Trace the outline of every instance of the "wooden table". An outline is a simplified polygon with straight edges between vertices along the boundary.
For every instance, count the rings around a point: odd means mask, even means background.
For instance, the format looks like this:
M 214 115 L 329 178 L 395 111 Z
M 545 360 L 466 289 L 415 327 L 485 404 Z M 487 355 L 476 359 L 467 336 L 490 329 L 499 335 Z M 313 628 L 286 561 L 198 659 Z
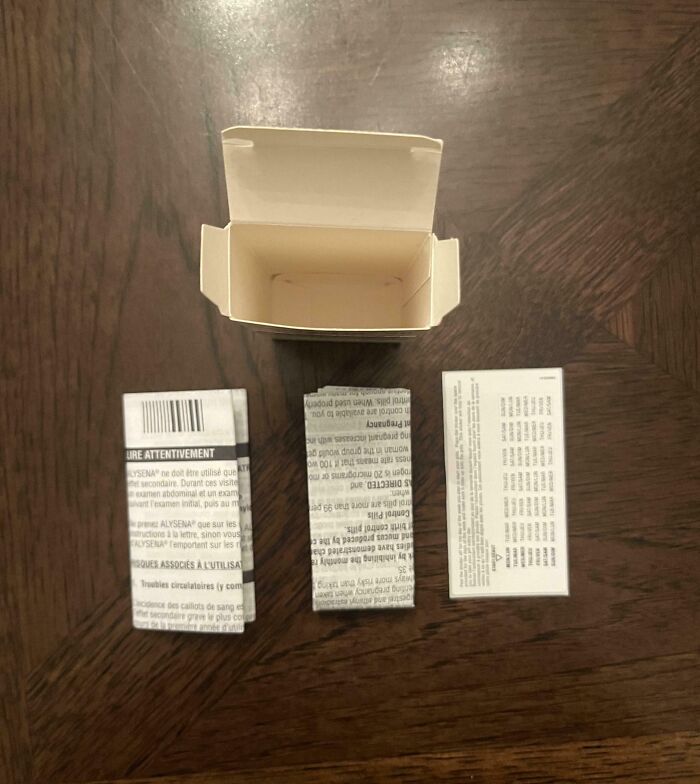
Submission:
M 0 18 L 0 240 L 1 376 L 0 781 L 317 782 L 328 781 L 619 782 L 700 781 L 700 435 L 699 360 L 700 6 L 690 0 L 599 2 L 397 2 L 50 0 L 3 0 Z M 439 328 L 403 347 L 276 342 L 225 320 L 198 292 L 199 225 L 228 220 L 219 131 L 235 123 L 418 132 L 446 140 L 435 227 L 440 237 L 458 236 L 462 245 L 463 303 Z M 241 637 L 139 632 L 131 628 L 121 409 L 123 391 L 243 387 L 249 389 L 259 620 Z M 565 370 L 571 598 L 448 601 L 440 373 L 449 369 L 564 365 Z M 417 604 L 413 612 L 313 614 L 312 610 L 301 394 L 327 383 L 408 387 L 412 390 Z

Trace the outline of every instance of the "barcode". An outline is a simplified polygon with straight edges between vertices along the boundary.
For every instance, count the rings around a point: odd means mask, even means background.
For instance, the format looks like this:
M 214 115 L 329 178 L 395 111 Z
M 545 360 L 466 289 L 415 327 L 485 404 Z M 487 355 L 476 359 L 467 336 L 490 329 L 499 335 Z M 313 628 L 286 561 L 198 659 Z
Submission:
M 143 433 L 202 432 L 204 428 L 203 408 L 201 399 L 173 399 L 171 400 L 152 400 L 142 401 Z

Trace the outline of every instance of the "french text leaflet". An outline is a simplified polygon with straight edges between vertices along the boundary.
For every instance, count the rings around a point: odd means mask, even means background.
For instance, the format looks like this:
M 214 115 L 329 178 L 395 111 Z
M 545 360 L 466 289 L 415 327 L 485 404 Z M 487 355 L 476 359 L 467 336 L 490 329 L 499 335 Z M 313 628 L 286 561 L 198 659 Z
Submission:
M 244 390 L 207 390 L 159 393 L 127 394 L 123 396 L 133 616 L 135 628 L 175 631 L 240 633 L 255 616 L 247 429 L 247 402 Z

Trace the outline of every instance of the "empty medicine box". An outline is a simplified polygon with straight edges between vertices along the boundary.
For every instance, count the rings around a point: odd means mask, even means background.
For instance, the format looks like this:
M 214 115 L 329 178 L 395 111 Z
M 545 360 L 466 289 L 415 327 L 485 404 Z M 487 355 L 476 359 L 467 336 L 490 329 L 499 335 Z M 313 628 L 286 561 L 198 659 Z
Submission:
M 233 127 L 222 133 L 230 222 L 224 229 L 203 225 L 201 248 L 201 291 L 229 318 L 284 337 L 323 339 L 393 340 L 410 336 L 439 324 L 445 314 L 458 305 L 460 297 L 458 240 L 439 240 L 431 233 L 443 142 L 423 136 L 361 132 L 252 127 Z

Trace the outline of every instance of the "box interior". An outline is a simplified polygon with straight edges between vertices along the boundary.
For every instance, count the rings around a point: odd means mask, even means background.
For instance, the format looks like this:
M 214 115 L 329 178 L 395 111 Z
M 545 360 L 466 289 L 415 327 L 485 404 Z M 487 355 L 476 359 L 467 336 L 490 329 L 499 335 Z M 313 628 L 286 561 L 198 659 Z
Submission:
M 360 329 L 417 329 L 429 327 L 431 318 L 430 281 L 433 246 L 430 232 L 409 230 L 341 228 L 250 223 L 233 223 L 230 228 L 230 259 L 229 294 L 230 316 L 235 319 L 270 325 L 307 328 Z

